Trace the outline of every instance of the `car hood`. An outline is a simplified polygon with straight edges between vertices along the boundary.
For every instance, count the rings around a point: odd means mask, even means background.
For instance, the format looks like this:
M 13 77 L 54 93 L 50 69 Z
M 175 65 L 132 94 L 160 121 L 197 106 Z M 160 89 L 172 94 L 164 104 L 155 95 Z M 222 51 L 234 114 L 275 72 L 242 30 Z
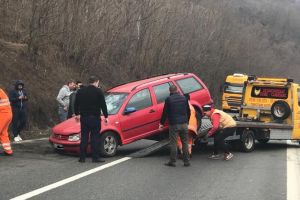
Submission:
M 68 135 L 76 133 L 80 133 L 80 122 L 75 120 L 75 117 L 74 117 L 72 118 L 71 118 L 58 124 L 52 128 L 53 133 L 58 134 L 64 135 Z

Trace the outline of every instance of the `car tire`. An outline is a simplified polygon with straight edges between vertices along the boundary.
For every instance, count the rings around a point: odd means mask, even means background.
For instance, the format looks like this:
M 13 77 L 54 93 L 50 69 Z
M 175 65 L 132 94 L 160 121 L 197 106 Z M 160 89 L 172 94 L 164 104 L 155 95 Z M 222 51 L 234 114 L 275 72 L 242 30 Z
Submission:
M 280 101 L 276 101 L 272 104 L 271 109 L 271 113 L 274 118 L 275 119 L 279 120 L 283 120 L 289 117 L 291 112 L 290 106 L 285 101 L 279 100 Z
M 270 139 L 268 138 L 264 139 L 258 139 L 257 141 L 262 144 L 264 144 L 268 143 Z
M 117 152 L 118 142 L 119 141 L 117 135 L 115 133 L 111 132 L 106 132 L 101 135 L 100 144 L 100 151 L 101 155 L 107 157 L 111 157 L 115 156 Z
M 255 139 L 254 132 L 251 130 L 244 130 L 242 134 L 241 135 L 240 146 L 242 151 L 245 152 L 252 152 L 254 150 L 255 146 Z

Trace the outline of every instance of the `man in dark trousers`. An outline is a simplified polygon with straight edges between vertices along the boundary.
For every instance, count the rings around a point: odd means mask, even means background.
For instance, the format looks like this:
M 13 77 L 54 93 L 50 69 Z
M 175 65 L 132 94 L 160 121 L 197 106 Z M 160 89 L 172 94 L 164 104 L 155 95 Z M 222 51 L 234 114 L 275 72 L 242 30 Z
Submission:
M 159 127 L 160 131 L 167 118 L 169 122 L 169 134 L 171 151 L 170 154 L 170 160 L 164 165 L 174 167 L 176 166 L 175 161 L 176 163 L 177 151 L 177 138 L 179 134 L 183 147 L 183 156 L 184 166 L 188 167 L 190 164 L 189 160 L 190 160 L 189 156 L 188 145 L 188 123 L 190 116 L 190 110 L 189 106 L 188 101 L 184 96 L 179 94 L 176 86 L 173 85 L 169 87 L 170 95 L 165 101 L 163 112 L 160 122 Z
M 9 91 L 9 98 L 11 105 L 13 114 L 12 125 L 12 130 L 14 137 L 14 141 L 18 142 L 22 140 L 20 136 L 20 132 L 23 130 L 26 125 L 27 117 L 27 103 L 28 99 L 26 90 L 24 88 L 24 82 L 21 80 L 17 80 L 15 84 L 15 88 Z
M 229 160 L 233 158 L 233 154 L 229 152 L 229 150 L 225 142 L 226 138 L 233 135 L 236 130 L 236 121 L 228 114 L 220 110 L 214 108 L 210 105 L 204 105 L 203 108 L 204 115 L 208 117 L 211 121 L 213 126 L 208 132 L 208 136 L 214 136 L 214 150 L 213 154 L 208 158 L 213 159 L 221 159 L 221 157 L 219 154 L 219 149 L 222 149 L 224 152 L 224 160 Z
M 105 162 L 99 158 L 98 143 L 99 143 L 101 126 L 101 119 L 100 117 L 101 113 L 101 109 L 105 119 L 105 123 L 109 123 L 107 117 L 108 117 L 107 108 L 105 100 L 103 93 L 99 88 L 99 79 L 95 76 L 91 76 L 89 79 L 89 85 L 79 90 L 76 95 L 75 104 L 75 109 L 76 121 L 80 119 L 81 127 L 81 134 L 80 153 L 80 157 L 79 162 L 85 162 L 86 154 L 88 143 L 89 135 L 90 135 L 92 151 L 92 162 Z

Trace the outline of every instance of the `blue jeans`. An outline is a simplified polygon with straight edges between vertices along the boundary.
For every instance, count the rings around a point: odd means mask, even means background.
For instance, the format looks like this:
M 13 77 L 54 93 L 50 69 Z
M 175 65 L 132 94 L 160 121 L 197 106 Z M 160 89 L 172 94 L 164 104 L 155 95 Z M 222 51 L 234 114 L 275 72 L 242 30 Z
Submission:
M 27 112 L 24 108 L 22 109 L 13 107 L 12 110 L 13 114 L 12 123 L 12 130 L 14 137 L 17 137 L 24 128 L 25 128 L 27 120 Z
M 65 111 L 63 107 L 59 107 L 58 110 L 59 118 L 60 122 L 62 122 L 66 120 L 67 119 L 68 111 Z
M 96 116 L 90 115 L 88 116 L 82 116 L 80 117 L 81 127 L 81 133 L 80 152 L 80 158 L 84 158 L 86 157 L 86 153 L 88 144 L 89 137 L 91 141 L 91 143 L 92 155 L 93 159 L 98 159 L 99 155 L 99 151 L 98 146 L 100 138 L 100 133 L 101 127 L 100 116 Z

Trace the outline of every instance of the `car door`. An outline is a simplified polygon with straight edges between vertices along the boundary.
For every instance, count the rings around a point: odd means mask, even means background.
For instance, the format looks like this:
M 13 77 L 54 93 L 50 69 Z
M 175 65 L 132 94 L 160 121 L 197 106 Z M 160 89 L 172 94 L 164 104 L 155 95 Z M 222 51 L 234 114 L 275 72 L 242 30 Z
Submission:
M 155 108 L 156 114 L 155 116 L 158 121 L 160 121 L 162 114 L 163 109 L 165 100 L 169 95 L 170 97 L 169 89 L 170 85 L 174 85 L 173 84 L 172 82 L 166 82 L 168 83 L 164 83 L 157 85 L 156 85 L 152 87 L 155 99 L 155 104 L 156 102 Z
M 155 131 L 154 126 L 157 129 L 159 122 L 155 117 L 155 111 L 151 94 L 148 88 L 139 91 L 134 94 L 130 99 L 124 109 L 121 119 L 120 118 L 121 127 L 125 143 L 128 143 L 138 139 L 143 138 Z M 133 112 L 125 115 L 125 110 L 129 108 L 133 108 L 136 110 Z

